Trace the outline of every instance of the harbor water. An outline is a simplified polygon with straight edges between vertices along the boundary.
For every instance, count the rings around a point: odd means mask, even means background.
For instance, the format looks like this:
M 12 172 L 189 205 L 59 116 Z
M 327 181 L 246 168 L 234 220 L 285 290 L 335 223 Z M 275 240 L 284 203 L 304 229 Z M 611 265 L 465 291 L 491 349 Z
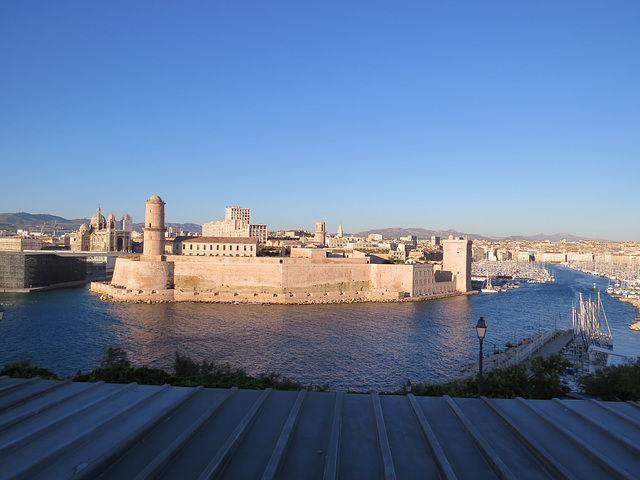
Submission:
M 333 389 L 388 391 L 397 389 L 409 379 L 413 382 L 440 382 L 456 377 L 465 367 L 477 361 L 478 347 L 475 325 L 480 315 L 486 319 L 488 327 L 484 345 L 486 354 L 551 328 L 570 329 L 572 305 L 581 291 L 586 298 L 596 294 L 590 290 L 595 282 L 600 290 L 614 339 L 614 351 L 633 357 L 640 355 L 640 333 L 627 328 L 638 314 L 634 306 L 605 295 L 606 279 L 559 267 L 552 269 L 557 282 L 542 284 L 522 284 L 521 288 L 495 294 L 476 294 L 421 302 L 283 306 L 173 303 L 169 304 L 104 303 L 86 287 L 26 294 L 0 293 L 0 303 L 7 309 L 0 325 L 0 364 L 29 359 L 32 364 L 48 368 L 64 378 L 96 368 L 107 346 L 124 347 L 132 364 L 171 369 L 176 350 L 198 361 L 207 360 L 243 368 L 250 374 L 273 371 L 308 384 L 327 384 Z

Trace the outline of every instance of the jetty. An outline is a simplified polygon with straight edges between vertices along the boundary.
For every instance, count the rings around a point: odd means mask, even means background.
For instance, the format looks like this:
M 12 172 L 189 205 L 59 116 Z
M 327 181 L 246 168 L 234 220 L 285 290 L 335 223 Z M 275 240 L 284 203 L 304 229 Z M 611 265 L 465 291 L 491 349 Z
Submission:
M 497 368 L 505 368 L 511 365 L 522 363 L 530 364 L 531 360 L 538 356 L 547 357 L 554 353 L 559 354 L 574 340 L 574 333 L 572 329 L 564 330 L 552 329 L 537 335 L 523 339 L 520 343 L 509 348 L 505 351 L 497 352 L 483 358 L 483 371 L 488 371 Z M 471 375 L 475 375 L 478 371 L 478 363 L 474 363 L 462 371 L 459 377 L 463 378 Z

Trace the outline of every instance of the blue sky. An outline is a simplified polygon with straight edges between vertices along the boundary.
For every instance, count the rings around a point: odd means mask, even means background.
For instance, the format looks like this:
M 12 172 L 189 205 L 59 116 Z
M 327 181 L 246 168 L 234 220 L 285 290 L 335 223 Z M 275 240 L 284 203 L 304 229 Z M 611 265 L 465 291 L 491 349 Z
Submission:
M 119 216 L 126 212 L 141 222 L 146 198 L 157 193 L 165 200 L 167 221 L 202 223 L 223 218 L 225 206 L 235 205 L 252 208 L 252 221 L 278 228 L 313 228 L 315 221 L 325 221 L 331 233 L 342 223 L 346 232 L 389 227 L 420 227 L 499 236 L 562 232 L 614 240 L 640 240 L 637 208 L 640 149 L 640 6 L 637 1 L 462 1 L 440 2 L 412 1 L 117 1 L 0 1 L 0 212 L 53 213 L 67 218 L 90 217 L 98 206 Z

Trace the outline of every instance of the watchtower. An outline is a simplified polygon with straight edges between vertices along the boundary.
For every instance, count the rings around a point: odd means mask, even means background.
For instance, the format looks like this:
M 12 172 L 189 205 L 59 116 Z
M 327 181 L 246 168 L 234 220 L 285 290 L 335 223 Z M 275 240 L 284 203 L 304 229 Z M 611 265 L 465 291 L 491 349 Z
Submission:
M 162 260 L 164 258 L 157 258 L 158 256 L 162 257 L 164 254 L 164 237 L 166 231 L 164 209 L 165 203 L 159 196 L 155 195 L 147 200 L 145 204 L 145 221 L 143 229 L 144 234 L 143 255 L 149 259 Z
M 456 290 L 460 292 L 467 292 L 471 291 L 471 270 L 472 248 L 472 242 L 465 238 L 460 237 L 454 239 L 451 235 L 448 240 L 442 240 L 443 250 L 443 271 L 449 271 L 455 276 L 456 282 Z

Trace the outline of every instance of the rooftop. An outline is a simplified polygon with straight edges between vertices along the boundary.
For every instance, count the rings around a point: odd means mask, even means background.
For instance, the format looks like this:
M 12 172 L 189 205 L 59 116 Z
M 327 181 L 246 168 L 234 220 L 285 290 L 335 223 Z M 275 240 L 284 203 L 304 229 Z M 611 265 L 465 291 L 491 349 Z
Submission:
M 470 399 L 358 394 L 171 387 L 0 378 L 0 478 L 60 479 L 71 478 L 164 478 L 168 479 L 223 478 L 261 479 L 278 478 L 307 479 L 348 478 L 385 479 L 406 478 L 463 478 L 484 479 L 507 478 L 637 478 L 640 470 L 640 407 L 635 403 L 619 403 L 584 400 L 522 400 Z

